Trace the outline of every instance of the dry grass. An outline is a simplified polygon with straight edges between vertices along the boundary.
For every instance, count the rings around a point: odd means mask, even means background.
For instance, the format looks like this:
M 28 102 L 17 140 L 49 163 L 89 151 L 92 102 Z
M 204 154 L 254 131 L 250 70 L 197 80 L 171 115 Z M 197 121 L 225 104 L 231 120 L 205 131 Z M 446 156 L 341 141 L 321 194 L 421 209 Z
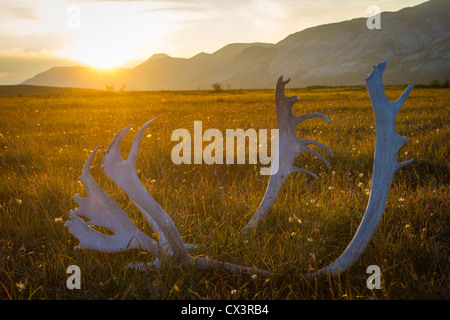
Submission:
M 172 131 L 181 127 L 192 131 L 194 120 L 203 120 L 203 129 L 216 128 L 224 132 L 228 128 L 276 128 L 276 117 L 272 91 L 178 92 L 72 93 L 63 95 L 0 98 L 0 167 L 0 299 L 315 299 L 449 299 L 449 243 L 450 233 L 449 202 L 449 133 L 448 106 L 450 91 L 442 89 L 414 89 L 397 118 L 397 133 L 409 137 L 409 141 L 399 152 L 399 162 L 414 157 L 415 161 L 395 174 L 385 213 L 374 237 L 359 262 L 339 278 L 306 281 L 302 276 L 305 272 L 328 264 L 340 254 L 354 235 L 364 213 L 370 187 L 375 133 L 373 114 L 365 87 L 339 89 L 301 89 L 288 92 L 300 96 L 294 113 L 322 112 L 330 118 L 331 126 L 319 119 L 308 120 L 298 127 L 298 135 L 325 143 L 334 153 L 331 170 L 310 156 L 300 155 L 298 165 L 319 175 L 317 181 L 304 174 L 293 174 L 286 182 L 268 219 L 255 235 L 244 237 L 238 233 L 258 205 L 267 185 L 268 177 L 260 175 L 257 165 L 173 165 L 170 155 L 175 143 L 170 140 Z M 117 131 L 131 124 L 138 128 L 152 118 L 157 118 L 144 135 L 138 162 L 139 176 L 154 198 L 171 216 L 186 242 L 204 244 L 196 253 L 225 261 L 270 270 L 270 278 L 233 275 L 219 270 L 208 272 L 187 268 L 140 272 L 124 268 L 130 261 L 150 261 L 150 255 L 138 251 L 110 254 L 74 249 L 78 242 L 63 225 L 75 203 L 72 199 L 74 193 L 86 194 L 77 178 L 91 150 L 98 146 L 106 146 Z M 100 154 L 92 170 L 96 179 L 144 231 L 151 233 L 144 220 L 125 195 L 100 172 Z M 366 285 L 366 268 L 373 264 L 380 266 L 382 273 L 382 290 L 369 290 Z M 82 273 L 82 290 L 68 290 L 66 268 L 73 264 L 79 265 Z M 387 96 L 394 101 L 401 93 L 403 88 L 387 88 Z M 130 133 L 124 141 L 129 145 L 134 135 Z

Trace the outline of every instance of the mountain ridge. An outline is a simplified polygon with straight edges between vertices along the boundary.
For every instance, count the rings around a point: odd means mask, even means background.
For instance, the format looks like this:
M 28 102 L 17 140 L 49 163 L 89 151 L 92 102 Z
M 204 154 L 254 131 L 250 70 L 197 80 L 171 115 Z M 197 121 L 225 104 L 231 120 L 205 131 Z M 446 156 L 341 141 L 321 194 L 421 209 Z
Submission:
M 183 90 L 210 89 L 215 82 L 235 88 L 250 89 L 271 88 L 280 74 L 290 77 L 292 86 L 303 87 L 314 85 L 362 85 L 366 74 L 370 72 L 370 66 L 385 60 L 389 63 L 384 78 L 386 84 L 427 83 L 433 80 L 442 80 L 450 74 L 450 0 L 433 0 L 414 7 L 405 8 L 395 12 L 381 12 L 381 29 L 369 30 L 366 25 L 367 18 L 359 18 L 312 27 L 291 34 L 274 44 L 257 42 L 253 43 L 231 43 L 210 54 L 202 52 L 190 58 L 175 58 L 163 53 L 155 54 L 138 66 L 128 69 L 123 68 L 116 72 L 96 71 L 90 67 L 59 67 L 53 68 L 23 82 L 22 84 L 103 89 L 107 84 L 119 87 L 126 82 L 129 90 Z

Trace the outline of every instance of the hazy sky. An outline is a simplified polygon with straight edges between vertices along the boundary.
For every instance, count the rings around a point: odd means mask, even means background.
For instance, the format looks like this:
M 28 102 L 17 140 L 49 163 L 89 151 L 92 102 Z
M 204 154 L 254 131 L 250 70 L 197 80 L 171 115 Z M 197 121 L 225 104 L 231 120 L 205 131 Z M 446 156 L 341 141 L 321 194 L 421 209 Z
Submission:
M 383 11 L 396 11 L 402 8 L 416 5 L 426 1 L 418 0 L 377 1 L 372 0 L 202 0 L 116 1 L 71 0 L 0 0 L 0 84 L 15 83 L 53 66 L 68 65 L 87 65 L 107 67 L 117 66 L 132 67 L 142 62 L 153 54 L 163 52 L 175 57 L 189 58 L 200 52 L 214 52 L 230 42 L 265 42 L 276 43 L 290 34 L 312 26 L 372 15 L 367 10 L 369 6 L 376 5 Z

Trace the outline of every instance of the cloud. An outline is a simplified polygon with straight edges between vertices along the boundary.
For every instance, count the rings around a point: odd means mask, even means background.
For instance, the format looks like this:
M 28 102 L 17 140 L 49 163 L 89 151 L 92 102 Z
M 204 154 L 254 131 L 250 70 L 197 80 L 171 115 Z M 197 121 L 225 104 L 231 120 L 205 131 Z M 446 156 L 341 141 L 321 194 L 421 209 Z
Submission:
M 127 29 L 131 33 L 139 33 L 142 37 L 142 41 L 154 41 L 160 48 L 155 48 L 173 55 L 184 56 L 192 55 L 199 51 L 213 51 L 230 42 L 277 42 L 290 34 L 315 25 L 340 21 L 363 16 L 368 16 L 366 11 L 368 6 L 374 4 L 374 0 L 345 0 L 341 1 L 327 0 L 318 1 L 314 0 L 201 0 L 117 1 L 81 0 L 42 0 L 38 2 L 27 0 L 2 0 L 2 9 L 0 13 L 1 48 L 8 49 L 21 48 L 25 50 L 47 49 L 64 48 L 69 43 L 76 43 L 80 35 L 67 30 L 68 7 L 72 5 L 78 6 L 81 10 L 83 28 L 88 28 L 95 32 L 103 28 L 114 30 L 122 28 Z M 379 0 L 375 2 L 383 10 L 396 10 L 407 5 L 414 5 L 424 1 L 419 0 L 395 1 Z M 164 37 L 155 40 L 155 27 Z M 148 37 L 147 32 L 153 33 Z
M 19 20 L 35 20 L 39 19 L 39 15 L 37 13 L 35 9 L 23 3 L 18 3 L 17 1 L 3 0 L 2 3 L 2 9 L 0 12 L 0 23 L 2 24 L 13 23 Z

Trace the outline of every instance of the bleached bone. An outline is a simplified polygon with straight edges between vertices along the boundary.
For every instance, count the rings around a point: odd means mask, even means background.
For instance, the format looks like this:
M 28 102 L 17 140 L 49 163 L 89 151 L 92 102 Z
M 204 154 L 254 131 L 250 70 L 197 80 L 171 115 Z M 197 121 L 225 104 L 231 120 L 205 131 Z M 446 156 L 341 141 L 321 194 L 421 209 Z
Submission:
M 241 231 L 245 233 L 256 228 L 256 227 L 269 213 L 275 201 L 282 186 L 289 175 L 294 172 L 308 173 L 317 179 L 317 176 L 308 170 L 299 168 L 294 165 L 295 160 L 298 155 L 304 152 L 311 153 L 323 161 L 330 167 L 329 162 L 318 152 L 308 147 L 308 145 L 315 145 L 324 149 L 333 157 L 333 154 L 326 146 L 313 140 L 300 139 L 296 135 L 296 128 L 298 124 L 307 119 L 315 117 L 321 117 L 330 125 L 330 121 L 326 116 L 321 113 L 311 113 L 299 116 L 293 115 L 293 106 L 299 100 L 298 96 L 286 97 L 284 92 L 285 86 L 290 80 L 283 81 L 283 76 L 279 76 L 276 86 L 275 96 L 278 128 L 279 131 L 277 144 L 268 185 L 264 196 L 259 206 L 253 216 L 245 227 Z
M 138 132 L 132 144 L 127 160 L 123 160 L 121 156 L 120 147 L 125 134 L 130 130 L 132 125 L 118 132 L 112 140 L 104 155 L 102 168 L 105 174 L 125 192 L 140 211 L 150 225 L 153 231 L 158 235 L 160 247 L 165 249 L 171 260 L 185 260 L 187 256 L 187 251 L 179 233 L 172 220 L 164 210 L 151 196 L 142 184 L 137 175 L 136 168 L 136 163 L 140 142 L 145 129 L 156 119 L 153 119 L 145 124 Z
M 84 165 L 81 178 L 89 194 L 86 198 L 74 197 L 81 209 L 70 212 L 70 220 L 65 223 L 71 233 L 80 240 L 80 245 L 87 249 L 111 252 L 139 248 L 150 252 L 155 255 L 154 266 L 170 263 L 173 265 L 190 264 L 206 269 L 220 267 L 233 272 L 245 270 L 251 273 L 261 273 L 267 275 L 266 271 L 203 258 L 190 256 L 187 252 L 186 246 L 173 222 L 165 211 L 148 193 L 137 177 L 136 170 L 136 162 L 141 136 L 152 120 L 140 129 L 133 142 L 128 159 L 124 161 L 120 155 L 120 146 L 123 138 L 131 127 L 123 129 L 114 137 L 105 154 L 102 169 L 131 198 L 158 236 L 159 243 L 146 235 L 136 227 L 117 204 L 93 181 L 89 167 L 98 148 L 94 150 Z M 395 118 L 413 87 L 408 87 L 396 102 L 390 103 L 385 94 L 382 82 L 382 75 L 387 62 L 383 62 L 373 68 L 371 74 L 366 77 L 366 84 L 374 111 L 376 124 L 376 137 L 374 163 L 371 191 L 367 208 L 362 221 L 353 239 L 341 256 L 333 263 L 315 273 L 307 274 L 311 276 L 327 273 L 335 276 L 345 271 L 357 261 L 373 235 L 384 211 L 394 172 L 414 160 L 398 163 L 396 159 L 399 149 L 407 142 L 408 138 L 398 136 L 395 130 Z M 315 176 L 310 171 L 293 166 L 296 157 L 303 152 L 312 153 L 329 165 L 328 161 L 319 153 L 307 147 L 311 144 L 321 147 L 332 155 L 328 148 L 318 142 L 296 138 L 295 131 L 297 124 L 306 119 L 319 116 L 329 122 L 328 118 L 318 112 L 295 117 L 292 112 L 293 104 L 298 100 L 297 96 L 285 97 L 284 89 L 289 80 L 285 82 L 280 76 L 276 89 L 276 100 L 279 136 L 273 170 L 265 196 L 252 219 L 243 231 L 254 227 L 266 216 L 273 204 L 283 183 L 291 172 L 305 172 Z M 77 214 L 90 218 L 90 224 L 108 228 L 115 232 L 112 237 L 91 229 Z
M 368 90 L 375 116 L 376 130 L 376 138 L 372 178 L 370 195 L 364 216 L 358 229 L 353 239 L 343 253 L 330 265 L 318 271 L 318 274 L 329 273 L 333 276 L 338 275 L 346 270 L 356 262 L 362 254 L 373 235 L 380 221 L 385 209 L 390 187 L 395 171 L 400 168 L 412 162 L 413 159 L 400 163 L 397 162 L 397 155 L 401 147 L 408 141 L 408 137 L 403 137 L 398 135 L 395 130 L 395 119 L 397 114 L 403 105 L 412 89 L 411 85 L 408 86 L 398 100 L 394 102 L 390 102 L 386 97 L 382 81 L 383 72 L 386 66 L 386 60 L 378 65 L 374 66 L 372 72 L 365 78 L 366 86 Z
M 84 165 L 81 177 L 79 178 L 84 184 L 88 194 L 85 198 L 81 198 L 77 193 L 73 196 L 80 209 L 70 210 L 70 220 L 66 221 L 65 225 L 74 236 L 80 240 L 80 244 L 83 248 L 107 252 L 116 252 L 141 247 L 145 250 L 157 254 L 158 250 L 158 245 L 155 240 L 149 237 L 134 225 L 126 214 L 106 192 L 98 186 L 91 176 L 90 167 L 95 154 L 99 148 L 96 148 L 91 154 Z M 108 228 L 114 232 L 114 235 L 110 236 L 99 232 L 89 227 L 78 215 L 83 216 L 89 219 L 89 225 Z
M 76 194 L 74 198 L 81 208 L 70 211 L 70 219 L 64 224 L 69 228 L 69 232 L 80 240 L 80 247 L 87 249 L 108 252 L 122 251 L 132 249 L 140 249 L 152 253 L 155 257 L 155 261 L 151 263 L 154 267 L 163 264 L 173 266 L 191 264 L 201 269 L 222 268 L 231 272 L 246 271 L 253 274 L 258 273 L 267 276 L 267 272 L 254 268 L 246 267 L 200 257 L 190 256 L 186 250 L 186 246 L 172 220 L 164 210 L 151 196 L 143 186 L 136 173 L 136 163 L 140 141 L 145 130 L 154 120 L 146 123 L 139 131 L 133 141 L 127 161 L 122 159 L 120 150 L 121 142 L 131 126 L 119 131 L 112 140 L 104 155 L 102 168 L 106 175 L 118 185 L 129 197 L 146 219 L 158 237 L 159 243 L 145 234 L 134 225 L 126 214 L 95 182 L 92 177 L 89 169 L 98 147 L 91 153 L 84 166 L 81 178 L 89 194 L 85 198 L 81 198 Z M 107 228 L 113 231 L 115 235 L 109 236 L 91 228 L 78 215 L 86 216 L 89 220 L 89 224 Z

